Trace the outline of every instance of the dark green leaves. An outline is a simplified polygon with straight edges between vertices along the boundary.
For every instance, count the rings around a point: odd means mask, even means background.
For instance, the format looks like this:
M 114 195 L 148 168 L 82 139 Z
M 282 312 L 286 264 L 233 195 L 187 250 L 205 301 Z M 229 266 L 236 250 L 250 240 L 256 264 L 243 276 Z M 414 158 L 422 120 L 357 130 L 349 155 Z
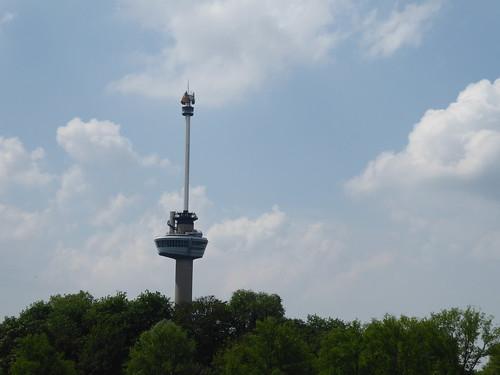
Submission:
M 50 344 L 46 334 L 39 334 L 31 335 L 31 334 L 19 340 L 19 344 L 15 351 L 15 360 L 12 364 L 10 370 L 10 374 L 15 375 L 44 375 L 48 374 L 57 375 L 76 375 L 75 367 L 73 362 L 63 359 L 62 354 L 58 353 Z
M 227 303 L 212 296 L 200 298 L 189 304 L 174 307 L 169 299 L 157 292 L 145 292 L 131 300 L 123 293 L 96 299 L 86 292 L 51 297 L 49 301 L 33 303 L 17 317 L 6 318 L 0 325 L 0 374 L 142 374 L 253 375 L 316 374 L 327 375 L 500 375 L 500 331 L 493 323 L 493 318 L 473 308 L 444 310 L 427 318 L 397 317 L 389 315 L 365 324 L 309 315 L 306 320 L 286 318 L 280 296 L 238 289 Z M 484 370 L 478 368 L 485 363 Z
M 171 321 L 163 320 L 155 325 L 149 330 L 141 334 L 138 341 L 130 351 L 130 358 L 126 368 L 126 374 L 131 375 L 141 374 L 148 375 L 170 375 L 193 374 L 195 367 L 194 363 L 195 344 L 193 340 L 188 338 L 184 330 Z

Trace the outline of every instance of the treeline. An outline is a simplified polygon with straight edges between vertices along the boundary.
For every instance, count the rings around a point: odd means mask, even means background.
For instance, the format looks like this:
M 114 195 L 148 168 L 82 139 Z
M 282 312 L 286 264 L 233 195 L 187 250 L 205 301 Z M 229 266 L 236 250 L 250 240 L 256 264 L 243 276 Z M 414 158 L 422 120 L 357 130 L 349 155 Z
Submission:
M 387 315 L 364 324 L 356 320 L 350 322 L 311 315 L 304 320 L 286 318 L 281 298 L 274 294 L 259 293 L 238 289 L 226 303 L 211 296 L 198 299 L 191 304 L 183 306 L 174 306 L 169 299 L 159 293 L 146 291 L 131 301 L 122 293 L 97 299 L 85 292 L 74 294 L 52 296 L 50 300 L 33 303 L 16 317 L 6 317 L 0 325 L 0 374 L 52 374 L 56 375 L 77 374 L 107 375 L 114 374 L 205 374 L 250 375 L 313 374 L 346 375 L 445 375 L 500 374 L 500 329 L 493 324 L 493 318 L 473 308 L 445 310 L 422 319 L 402 316 L 398 317 Z

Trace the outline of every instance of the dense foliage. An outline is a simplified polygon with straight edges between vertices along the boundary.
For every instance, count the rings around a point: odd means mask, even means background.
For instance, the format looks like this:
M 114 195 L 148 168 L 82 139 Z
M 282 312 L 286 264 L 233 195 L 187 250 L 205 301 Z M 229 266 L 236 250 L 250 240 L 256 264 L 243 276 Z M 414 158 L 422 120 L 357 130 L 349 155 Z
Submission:
M 385 375 L 500 375 L 500 329 L 493 324 L 493 318 L 473 308 L 444 310 L 426 318 L 396 317 L 388 315 L 364 324 L 356 320 L 350 322 L 311 315 L 305 320 L 285 318 L 281 297 L 275 295 L 238 289 L 226 303 L 212 296 L 200 298 L 190 304 L 175 306 L 163 294 L 146 291 L 131 301 L 122 293 L 98 299 L 85 292 L 74 294 L 53 296 L 47 301 L 35 302 L 16 317 L 6 317 L 0 325 L 0 374 L 128 374 L 200 374 L 249 375 L 256 374 Z

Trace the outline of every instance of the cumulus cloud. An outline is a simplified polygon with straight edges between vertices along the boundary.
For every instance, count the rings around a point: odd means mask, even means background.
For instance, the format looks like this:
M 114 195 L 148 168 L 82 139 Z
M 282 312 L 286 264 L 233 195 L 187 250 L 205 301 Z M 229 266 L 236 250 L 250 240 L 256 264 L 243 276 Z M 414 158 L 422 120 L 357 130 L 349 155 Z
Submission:
M 64 172 L 60 179 L 60 186 L 56 193 L 56 200 L 59 206 L 61 207 L 65 206 L 68 202 L 89 189 L 89 185 L 84 176 L 83 172 L 81 168 L 77 166 L 73 166 Z
M 402 169 L 386 169 L 385 164 L 375 169 L 383 172 L 358 176 L 350 184 L 351 191 L 379 200 L 375 193 L 392 188 L 409 193 L 406 205 L 394 200 L 392 205 L 377 212 L 366 199 L 359 212 L 351 212 L 353 223 L 337 222 L 330 218 L 319 220 L 293 215 L 276 206 L 253 216 L 228 217 L 224 210 L 210 200 L 205 187 L 196 186 L 191 189 L 192 208 L 201 216 L 196 228 L 203 228 L 209 241 L 205 257 L 195 262 L 194 296 L 213 294 L 225 299 L 238 287 L 277 293 L 283 297 L 290 315 L 304 315 L 311 312 L 310 305 L 319 314 L 367 318 L 390 311 L 428 312 L 442 307 L 442 296 L 448 292 L 446 303 L 457 304 L 464 301 L 446 286 L 452 281 L 471 304 L 477 294 L 463 276 L 471 265 L 498 259 L 500 204 L 451 196 L 449 187 L 495 175 L 493 163 L 477 157 L 472 165 L 486 165 L 473 173 L 469 167 L 462 169 L 460 160 L 468 157 L 471 147 L 463 145 L 483 130 L 498 131 L 498 82 L 483 81 L 470 86 L 446 109 L 428 112 L 415 127 L 406 150 L 392 154 Z M 84 289 L 100 296 L 124 289 L 132 296 L 145 289 L 158 290 L 173 295 L 174 261 L 157 256 L 153 238 L 165 232 L 168 211 L 182 207 L 182 190 L 165 191 L 142 184 L 157 171 L 138 161 L 142 158 L 112 122 L 103 135 L 78 123 L 77 135 L 58 132 L 59 142 L 74 162 L 57 180 L 61 184 L 41 209 L 29 211 L 12 203 L 0 203 L 0 272 L 11 283 L 23 283 L 19 290 L 27 291 L 14 297 L 7 287 L 1 292 L 3 311 L 14 313 L 22 306 L 41 296 Z M 123 180 L 91 173 L 102 157 L 122 164 L 105 165 L 106 172 L 134 161 L 133 179 L 140 175 L 139 187 L 128 190 Z M 445 181 L 443 187 L 445 197 L 431 202 L 427 211 L 420 209 L 428 196 L 430 181 Z M 101 158 L 91 159 L 85 152 L 100 154 Z M 35 159 L 42 156 L 42 152 L 35 152 Z M 445 263 L 451 266 L 445 270 L 440 265 Z M 122 157 L 112 157 L 114 151 Z
M 493 271 L 489 271 L 489 262 L 499 260 L 500 202 L 498 193 L 500 185 L 500 80 L 492 82 L 484 80 L 467 86 L 447 108 L 427 111 L 410 133 L 406 147 L 398 152 L 386 151 L 371 160 L 364 171 L 346 183 L 346 190 L 357 198 L 354 202 L 362 204 L 358 207 L 380 238 L 373 240 L 372 244 L 381 244 L 393 249 L 394 266 L 389 268 L 394 275 L 393 279 L 403 283 L 411 292 L 406 296 L 400 295 L 401 300 L 426 293 L 425 299 L 431 308 L 440 308 L 442 303 L 437 296 L 445 296 L 449 304 L 480 304 L 484 306 L 490 304 L 488 294 L 479 292 L 479 287 L 486 290 Z M 433 289 L 433 303 L 427 296 L 426 290 Z M 396 289 L 388 283 L 384 280 L 388 289 Z
M 204 215 L 213 204 L 208 197 L 205 186 L 196 186 L 189 189 L 189 202 L 190 210 L 197 213 L 199 215 Z M 178 211 L 182 210 L 184 202 L 183 190 L 182 191 L 166 192 L 161 195 L 159 202 L 160 206 L 167 215 L 171 211 Z
M 124 290 L 133 295 L 139 293 L 144 289 L 157 290 L 162 290 L 165 282 L 165 269 L 169 267 L 156 254 L 153 238 L 158 233 L 160 226 L 160 217 L 146 208 L 143 212 L 127 223 L 117 217 L 112 226 L 108 226 L 102 230 L 93 230 L 85 237 L 78 240 L 60 242 L 56 250 L 47 261 L 47 266 L 43 274 L 43 281 L 57 289 L 72 290 L 85 289 L 101 295 L 112 293 L 117 290 Z M 61 286 L 61 280 L 65 280 L 65 285 Z
M 44 151 L 41 147 L 30 152 L 25 149 L 21 141 L 16 138 L 6 138 L 0 137 L 0 193 L 10 187 L 18 185 L 28 187 L 35 187 L 44 185 L 50 182 L 52 178 L 49 174 L 42 172 L 40 166 L 40 162 L 44 157 Z
M 494 261 L 497 262 L 500 260 L 500 232 L 496 226 L 495 228 L 486 230 L 479 240 L 473 245 L 472 250 L 473 254 L 477 257 L 488 262 Z
M 9 12 L 5 12 L 4 14 L 0 15 L 0 28 L 5 25 L 11 22 L 15 17 L 13 13 Z
M 230 293 L 237 288 L 274 288 L 284 293 L 290 292 L 294 286 L 304 282 L 308 276 L 314 274 L 317 279 L 329 286 L 329 280 L 337 271 L 336 263 L 344 249 L 342 241 L 344 236 L 338 228 L 329 226 L 322 222 L 303 223 L 295 217 L 290 217 L 276 206 L 255 218 L 241 217 L 215 222 L 207 232 L 211 247 L 207 249 L 207 260 L 201 273 L 207 272 L 217 264 L 219 268 L 227 271 L 218 274 L 218 279 L 209 281 L 211 287 Z
M 60 186 L 42 209 L 30 211 L 11 204 L 0 204 L 0 238 L 3 261 L 0 270 L 14 284 L 22 281 L 34 296 L 25 293 L 16 306 L 9 302 L 11 312 L 43 293 L 68 292 L 85 288 L 98 296 L 125 289 L 131 296 L 145 289 L 160 290 L 173 295 L 174 262 L 157 256 L 153 238 L 165 231 L 168 211 L 182 207 L 182 191 L 164 191 L 148 186 L 145 193 L 143 182 L 157 172 L 138 160 L 144 160 L 133 148 L 130 141 L 122 136 L 117 125 L 110 123 L 103 134 L 93 128 L 100 126 L 100 122 L 88 130 L 84 124 L 77 122 L 75 134 L 65 132 L 70 126 L 58 129 L 58 141 L 74 162 L 58 179 Z M 204 229 L 209 241 L 205 258 L 195 263 L 194 295 L 214 294 L 226 299 L 237 287 L 278 293 L 283 297 L 291 314 L 304 314 L 311 311 L 305 307 L 315 305 L 318 313 L 331 314 L 337 311 L 352 317 L 353 311 L 367 311 L 370 315 L 375 310 L 366 308 L 370 302 L 368 296 L 397 300 L 402 297 L 401 290 L 394 290 L 387 296 L 380 294 L 391 288 L 393 275 L 405 262 L 410 263 L 417 257 L 398 253 L 399 246 L 408 246 L 409 252 L 425 248 L 442 250 L 447 244 L 443 233 L 453 233 L 457 223 L 441 224 L 439 233 L 423 236 L 422 232 L 439 226 L 429 225 L 425 218 L 418 220 L 404 211 L 396 219 L 398 237 L 389 237 L 397 246 L 389 244 L 363 230 L 353 234 L 341 224 L 290 215 L 276 206 L 256 216 L 224 217 L 219 207 L 209 200 L 205 187 L 196 186 L 191 189 L 191 207 L 201 216 L 197 228 Z M 473 248 L 479 257 L 496 258 L 491 246 L 497 239 L 492 235 L 477 242 L 480 225 L 496 220 L 484 217 L 466 240 L 459 239 L 448 245 L 452 250 L 461 241 Z M 104 163 L 105 176 L 112 170 L 134 164 L 133 177 L 141 187 L 125 190 L 130 184 L 115 176 L 108 178 L 91 172 Z M 415 221 L 415 233 L 406 239 L 400 227 Z M 419 268 L 414 266 L 414 277 L 419 277 Z M 383 303 L 378 303 L 381 312 L 387 311 Z M 353 301 L 353 295 L 365 296 Z M 35 157 L 42 157 L 42 152 L 35 152 Z M 419 238 L 430 238 L 427 243 Z M 120 157 L 112 156 L 115 151 Z
M 256 217 L 239 217 L 211 222 L 207 231 L 209 242 L 204 259 L 195 263 L 195 295 L 215 294 L 222 297 L 227 296 L 238 288 L 262 289 L 278 292 L 289 300 L 296 299 L 296 303 L 291 303 L 296 309 L 308 297 L 306 293 L 299 298 L 295 293 L 311 286 L 325 293 L 333 287 L 332 280 L 336 280 L 335 287 L 339 288 L 358 282 L 362 272 L 367 272 L 385 267 L 384 261 L 374 257 L 358 260 L 341 257 L 345 250 L 342 243 L 342 236 L 338 230 L 321 222 L 302 223 L 296 218 L 288 216 L 276 206 Z M 102 294 L 118 289 L 125 290 L 133 294 L 147 288 L 161 290 L 171 295 L 173 291 L 174 261 L 158 256 L 152 239 L 164 231 L 163 195 L 158 202 L 157 210 L 153 207 L 147 207 L 129 223 L 117 220 L 105 230 L 95 231 L 81 241 L 60 242 L 56 252 L 50 257 L 43 279 L 60 287 L 58 280 L 66 280 L 73 289 L 83 288 Z M 309 279 L 314 273 L 314 281 Z
M 227 220 L 212 226 L 208 232 L 208 234 L 214 244 L 215 251 L 222 251 L 230 249 L 233 251 L 248 251 L 255 248 L 257 243 L 268 240 L 275 236 L 277 231 L 284 223 L 286 216 L 276 205 L 270 213 L 266 213 L 254 220 L 244 217 L 231 220 Z
M 45 226 L 44 219 L 44 214 L 40 212 L 29 212 L 15 207 L 0 203 L 0 243 L 4 242 L 5 247 L 9 245 L 7 241 L 26 240 L 32 237 L 35 233 L 39 233 L 41 229 Z
M 161 35 L 165 41 L 163 48 L 157 54 L 142 57 L 136 72 L 132 72 L 110 84 L 111 89 L 118 92 L 137 94 L 153 98 L 178 98 L 189 80 L 194 83 L 203 103 L 209 105 L 220 105 L 231 102 L 259 88 L 265 83 L 298 67 L 309 66 L 332 59 L 334 47 L 345 41 L 356 41 L 361 36 L 363 46 L 371 56 L 389 56 L 402 47 L 419 45 L 433 18 L 441 7 L 442 0 L 428 0 L 422 3 L 411 3 L 401 10 L 395 10 L 385 19 L 363 1 L 355 0 L 265 0 L 257 3 L 247 0 L 161 1 L 151 0 L 139 2 L 130 0 L 121 0 L 119 9 L 122 15 Z M 189 13 L 189 22 L 185 21 Z
M 157 236 L 165 233 L 168 210 L 180 208 L 171 206 L 182 200 L 179 192 L 159 192 L 155 200 L 149 202 L 138 196 L 130 196 L 120 193 L 111 196 L 102 208 L 90 212 L 78 213 L 79 226 L 71 229 L 68 237 L 55 241 L 55 250 L 47 260 L 47 266 L 42 279 L 55 288 L 61 288 L 60 280 L 66 280 L 65 288 L 69 290 L 86 289 L 99 294 L 111 293 L 116 290 L 125 290 L 133 296 L 145 289 L 161 290 L 169 294 L 170 290 L 164 286 L 171 281 L 174 262 L 158 256 L 153 239 Z M 205 193 L 205 187 L 192 187 L 193 207 L 201 209 L 211 204 Z M 82 231 L 88 232 L 83 236 Z
M 268 0 L 259 2 L 234 0 L 210 0 L 198 2 L 190 1 L 177 2 L 171 0 L 162 2 L 153 0 L 140 2 L 121 0 L 121 11 L 146 26 L 164 34 L 169 43 L 160 54 L 149 58 L 141 71 L 127 75 L 111 85 L 112 89 L 125 93 L 135 93 L 151 97 L 170 97 L 177 98 L 186 85 L 188 79 L 196 83 L 196 88 L 206 104 L 218 104 L 232 100 L 259 86 L 276 74 L 300 64 L 307 64 L 324 60 L 340 36 L 334 29 L 335 12 L 343 1 L 323 0 Z M 189 23 L 184 17 L 189 13 Z
M 473 189 L 480 193 L 495 194 L 500 184 L 500 79 L 493 82 L 485 80 L 470 85 L 458 95 L 457 100 L 445 109 L 429 110 L 415 126 L 409 137 L 407 146 L 400 152 L 384 152 L 371 161 L 362 174 L 350 180 L 347 184 L 347 189 L 353 193 L 367 193 L 385 189 L 414 188 L 431 185 L 446 185 L 447 190 Z
M 110 198 L 108 204 L 101 210 L 97 213 L 92 221 L 94 225 L 99 226 L 109 226 L 117 223 L 125 211 L 138 201 L 138 198 L 134 196 L 127 196 L 119 192 L 118 194 Z
M 391 55 L 397 50 L 406 46 L 417 46 L 421 43 L 423 36 L 429 29 L 431 20 L 435 16 L 442 6 L 442 0 L 429 0 L 420 4 L 415 3 L 409 4 L 402 10 L 394 10 L 387 20 L 378 21 L 376 12 L 373 12 L 367 19 L 365 23 L 365 31 L 363 37 L 363 43 L 368 50 L 368 54 L 373 57 L 386 57 Z
M 114 123 L 110 121 L 100 121 L 95 119 L 85 122 L 78 118 L 74 118 L 65 125 L 57 129 L 57 141 L 69 155 L 79 163 L 92 163 L 96 164 L 133 162 L 146 166 L 160 166 L 164 167 L 170 164 L 168 160 L 160 158 L 156 155 L 141 156 L 133 149 L 132 144 L 129 139 L 120 134 L 120 125 Z
M 148 188 L 148 197 L 140 190 L 133 194 L 122 190 L 126 185 L 121 180 L 91 173 L 101 163 L 107 163 L 106 170 L 135 162 L 137 171 L 149 171 L 144 177 L 155 173 L 132 147 L 129 140 L 120 135 L 119 126 L 110 122 L 93 120 L 88 124 L 76 119 L 57 130 L 57 139 L 74 163 L 58 177 L 53 177 L 60 185 L 50 191 L 51 196 L 43 202 L 41 209 L 28 211 L 13 204 L 0 203 L 0 248 L 3 260 L 0 271 L 12 283 L 23 284 L 30 292 L 18 297 L 11 296 L 7 290 L 4 294 L 9 300 L 1 313 L 13 313 L 32 299 L 51 293 L 61 293 L 84 289 L 98 295 L 108 294 L 118 290 L 125 290 L 133 296 L 145 289 L 160 290 L 171 295 L 175 262 L 157 256 L 153 239 L 165 231 L 168 211 L 182 207 L 182 190 L 166 192 Z M 321 222 L 302 223 L 296 218 L 288 216 L 276 206 L 256 217 L 241 217 L 221 219 L 220 211 L 209 199 L 205 187 L 196 185 L 190 189 L 191 206 L 201 217 L 198 228 L 205 228 L 210 242 L 205 260 L 197 264 L 195 295 L 216 294 L 225 297 L 239 287 L 273 290 L 292 300 L 288 292 L 305 289 L 309 275 L 314 272 L 318 281 L 328 288 L 328 281 L 332 274 L 342 274 L 338 264 L 346 264 L 345 271 L 356 265 L 349 260 L 339 262 L 342 246 L 339 233 Z M 9 175 L 28 169 L 28 175 L 44 176 L 36 164 L 43 155 L 41 151 L 27 152 L 17 138 L 2 142 L 3 151 L 2 165 Z M 13 165 L 11 161 L 25 158 L 24 163 Z

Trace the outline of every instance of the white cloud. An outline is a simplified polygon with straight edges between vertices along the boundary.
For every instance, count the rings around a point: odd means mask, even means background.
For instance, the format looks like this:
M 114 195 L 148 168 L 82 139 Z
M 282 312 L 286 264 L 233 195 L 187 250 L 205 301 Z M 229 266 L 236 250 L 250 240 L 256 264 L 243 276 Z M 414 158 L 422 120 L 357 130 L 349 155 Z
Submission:
M 447 304 L 465 304 L 486 300 L 487 286 L 498 279 L 495 272 L 484 271 L 488 282 L 480 281 L 484 268 L 498 259 L 500 204 L 479 198 L 487 189 L 490 196 L 498 191 L 499 172 L 500 82 L 481 81 L 466 88 L 447 109 L 428 111 L 409 136 L 409 143 L 401 152 L 388 152 L 372 161 L 363 173 L 348 184 L 350 191 L 367 197 L 360 212 L 348 212 L 354 218 L 350 226 L 292 215 L 276 206 L 259 215 L 227 218 L 220 215 L 220 208 L 208 199 L 205 186 L 191 189 L 192 207 L 199 215 L 209 241 L 205 258 L 195 262 L 194 295 L 214 294 L 224 299 L 238 287 L 280 293 L 292 315 L 313 312 L 351 318 L 355 315 L 366 318 L 379 312 L 428 312 Z M 182 191 L 165 193 L 143 183 L 156 173 L 146 160 L 120 132 L 119 126 L 110 122 L 94 120 L 86 123 L 76 119 L 58 130 L 58 141 L 74 162 L 60 177 L 60 187 L 38 212 L 13 203 L 0 203 L 0 273 L 20 290 L 35 294 L 42 290 L 47 294 L 85 289 L 100 296 L 122 289 L 133 295 L 147 288 L 173 294 L 174 261 L 157 256 L 152 238 L 164 231 L 169 210 L 182 208 Z M 41 168 L 42 151 L 27 151 L 18 139 L 0 141 L 2 176 L 32 175 L 48 178 Z M 103 176 L 122 166 L 128 169 L 131 163 L 135 168 L 128 172 L 138 185 L 131 188 L 128 181 Z M 10 291 L 5 287 L 3 307 L 15 312 L 22 305 L 12 306 Z M 381 195 L 391 197 L 390 205 L 377 212 L 374 208 Z M 104 174 L 91 173 L 103 163 Z M 466 189 L 477 194 L 461 194 Z M 70 204 L 72 210 L 60 210 Z M 209 221 L 210 214 L 218 219 Z M 36 280 L 28 277 L 39 274 Z
M 337 227 L 321 222 L 303 222 L 287 215 L 277 207 L 255 218 L 241 217 L 214 223 L 207 232 L 209 243 L 204 260 L 200 262 L 198 278 L 203 280 L 200 286 L 200 294 L 207 294 L 211 290 L 218 290 L 220 294 L 228 295 L 236 289 L 241 288 L 272 291 L 281 294 L 295 309 L 300 310 L 300 301 L 308 298 L 307 290 L 313 284 L 323 284 L 320 288 L 323 292 L 331 289 L 331 280 L 339 273 L 342 267 L 349 268 L 353 266 L 351 260 L 343 259 L 345 234 Z M 220 270 L 215 278 L 212 276 L 215 269 Z
M 2 15 L 0 15 L 0 28 L 5 25 L 11 22 L 15 17 L 16 16 L 12 13 L 10 12 L 6 12 Z
M 427 113 L 415 127 L 404 150 L 386 153 L 372 161 L 363 173 L 349 182 L 348 190 L 366 197 L 359 212 L 349 212 L 352 222 L 339 224 L 330 218 L 321 220 L 292 215 L 276 206 L 257 216 L 224 217 L 219 207 L 208 199 L 205 186 L 191 188 L 192 207 L 199 215 L 209 241 L 205 257 L 195 262 L 194 294 L 198 296 L 212 294 L 224 299 L 238 287 L 279 293 L 292 314 L 314 313 L 366 318 L 378 313 L 393 312 L 427 313 L 448 304 L 469 304 L 487 298 L 479 291 L 498 279 L 495 273 L 484 272 L 489 280 L 481 281 L 482 269 L 498 257 L 500 204 L 481 197 L 485 189 L 491 194 L 498 190 L 498 144 L 500 96 L 500 82 L 481 81 L 466 88 L 448 108 Z M 95 120 L 93 127 L 79 120 L 58 130 L 58 141 L 75 162 L 59 178 L 60 186 L 42 209 L 31 211 L 12 202 L 0 204 L 1 274 L 12 283 L 22 284 L 17 290 L 31 291 L 34 299 L 46 294 L 85 289 L 99 296 L 123 289 L 133 295 L 147 288 L 173 294 L 174 261 L 157 256 L 152 238 L 164 231 L 169 210 L 182 208 L 182 191 L 164 192 L 143 183 L 156 173 L 133 148 L 130 141 L 121 135 L 118 124 Z M 17 139 L 2 155 L 22 155 L 25 161 L 20 169 L 0 158 L 10 172 L 33 168 L 43 175 L 38 165 L 44 154 L 40 151 L 27 152 Z M 14 305 L 6 287 L 2 307 L 15 313 L 22 305 Z M 129 168 L 129 163 L 135 166 L 123 180 L 109 175 L 114 169 Z M 91 173 L 103 162 L 103 173 Z M 375 208 L 380 201 L 384 201 L 382 210 Z M 473 283 L 464 274 L 475 276 Z M 388 206 L 381 196 L 390 198 Z M 60 210 L 71 204 L 71 210 Z M 132 187 L 129 177 L 137 182 Z M 39 275 L 36 280 L 26 276 Z
M 85 179 L 83 172 L 81 168 L 77 166 L 74 166 L 70 168 L 62 175 L 61 180 L 60 187 L 56 193 L 56 201 L 60 207 L 64 207 L 68 202 L 89 189 L 88 183 Z
M 479 289 L 487 290 L 494 273 L 492 261 L 499 260 L 500 204 L 500 163 L 500 80 L 493 82 L 484 80 L 470 85 L 445 109 L 427 111 L 409 135 L 406 147 L 400 152 L 384 152 L 369 162 L 364 171 L 346 184 L 347 191 L 356 197 L 355 203 L 360 203 L 359 211 L 374 233 L 368 247 L 378 246 L 376 253 L 385 253 L 384 247 L 390 250 L 393 265 L 389 267 L 390 273 L 376 282 L 384 283 L 385 293 L 399 293 L 398 301 L 426 301 L 426 310 L 443 308 L 443 302 L 449 306 L 473 304 L 498 307 L 489 302 L 488 292 L 482 293 Z M 365 228 L 360 232 L 364 235 L 371 232 Z M 379 290 L 373 292 L 381 298 Z M 395 280 L 402 285 L 395 287 Z M 406 288 L 409 293 L 401 294 Z
M 497 262 L 500 260 L 500 232 L 497 227 L 492 230 L 487 230 L 476 243 L 472 250 L 474 255 L 479 258 L 488 262 L 494 261 Z
M 93 224 L 97 226 L 108 226 L 116 224 L 127 209 L 129 209 L 133 204 L 137 202 L 138 198 L 134 196 L 127 196 L 121 193 L 119 193 L 110 199 L 108 205 L 98 212 L 95 216 L 93 220 Z
M 375 11 L 367 19 L 363 39 L 363 44 L 367 47 L 369 55 L 375 57 L 386 57 L 391 55 L 397 50 L 406 46 L 418 46 L 421 42 L 424 34 L 429 28 L 432 19 L 440 9 L 442 4 L 442 0 L 428 0 L 420 4 L 408 4 L 402 11 L 394 10 L 388 19 L 383 21 L 377 21 Z
M 105 163 L 115 163 L 134 162 L 144 166 L 158 166 L 165 167 L 171 164 L 168 160 L 162 159 L 155 155 L 143 156 L 139 155 L 133 148 L 132 144 L 129 139 L 120 134 L 120 125 L 114 123 L 109 121 L 100 121 L 95 119 L 85 122 L 78 118 L 74 118 L 65 125 L 57 129 L 57 141 L 71 157 L 80 163 L 92 163 L 98 165 Z
M 433 18 L 441 7 L 442 0 L 428 0 L 422 3 L 409 4 L 403 10 L 394 10 L 386 20 L 379 20 L 376 11 L 370 11 L 362 0 L 265 0 L 258 2 L 247 0 L 162 1 L 152 0 L 145 1 L 121 0 L 119 7 L 121 14 L 158 33 L 165 39 L 165 45 L 157 54 L 141 57 L 137 70 L 111 83 L 109 87 L 117 92 L 137 94 L 153 98 L 167 98 L 178 99 L 189 79 L 199 95 L 200 103 L 211 105 L 221 105 L 237 100 L 296 67 L 309 66 L 330 60 L 333 50 L 341 41 L 356 40 L 360 33 L 365 47 L 371 56 L 389 56 L 402 47 L 419 45 Z
M 220 252 L 227 251 L 249 251 L 255 248 L 256 244 L 269 240 L 273 240 L 272 236 L 276 236 L 278 229 L 285 223 L 286 216 L 276 205 L 270 213 L 266 213 L 254 220 L 244 217 L 231 220 L 227 220 L 212 226 L 209 230 L 207 234 L 210 238 L 215 250 Z
M 196 186 L 189 189 L 189 207 L 190 211 L 197 213 L 198 216 L 203 216 L 213 204 L 208 198 L 205 186 Z M 183 189 L 182 191 L 168 192 L 163 193 L 160 198 L 159 204 L 167 217 L 170 211 L 181 211 L 184 203 Z
M 171 291 L 164 284 L 170 282 L 171 271 L 174 264 L 171 260 L 158 256 L 154 242 L 155 237 L 166 230 L 165 220 L 168 216 L 164 209 L 164 204 L 177 200 L 178 193 L 164 193 L 159 195 L 159 200 L 151 204 L 142 206 L 139 211 L 132 212 L 132 215 L 124 215 L 133 207 L 138 206 L 139 198 L 118 193 L 110 198 L 107 205 L 101 210 L 91 215 L 90 221 L 83 218 L 79 221 L 83 227 L 73 229 L 74 237 L 68 235 L 68 240 L 58 242 L 57 249 L 48 260 L 43 280 L 57 288 L 61 288 L 60 280 L 68 280 L 67 290 L 85 289 L 101 295 L 111 293 L 117 290 L 126 290 L 131 296 L 145 289 Z M 205 196 L 204 188 L 193 188 L 201 202 L 209 202 Z M 79 234 L 82 229 L 89 232 L 82 238 Z M 94 227 L 90 228 L 85 223 L 89 223 Z M 141 204 L 146 203 L 140 199 Z
M 6 138 L 0 137 L 0 192 L 4 191 L 9 187 L 19 185 L 29 187 L 35 187 L 44 185 L 50 182 L 52 178 L 49 174 L 42 172 L 39 163 L 44 157 L 44 149 L 38 148 L 31 152 L 27 151 L 19 139 L 15 138 Z
M 393 254 L 381 252 L 365 259 L 360 259 L 356 262 L 353 262 L 351 266 L 335 275 L 332 283 L 331 288 L 341 289 L 350 287 L 361 279 L 365 275 L 369 273 L 373 270 L 386 269 L 394 262 L 394 258 Z
M 308 296 L 294 297 L 294 292 L 303 291 L 313 283 L 318 290 L 332 290 L 331 277 L 338 277 L 336 288 L 355 283 L 361 276 L 361 271 L 367 273 L 371 270 L 383 267 L 383 261 L 363 258 L 355 261 L 340 257 L 345 252 L 339 230 L 318 221 L 304 225 L 275 207 L 255 218 L 242 217 L 214 222 L 207 232 L 209 243 L 205 257 L 195 262 L 195 295 L 215 294 L 221 297 L 227 296 L 238 288 L 262 289 L 279 292 L 296 308 Z M 72 240 L 61 244 L 49 260 L 43 279 L 61 289 L 60 280 L 68 280 L 72 290 L 83 288 L 99 294 L 111 293 L 115 290 L 126 290 L 132 295 L 146 288 L 161 290 L 172 296 L 175 261 L 157 256 L 153 238 L 164 229 L 164 214 L 150 207 L 144 207 L 143 212 L 127 225 L 117 219 L 113 226 L 101 231 L 95 231 L 82 241 Z
M 473 189 L 477 192 L 497 195 L 500 182 L 500 79 L 494 82 L 484 81 L 469 85 L 448 108 L 439 110 L 429 110 L 411 132 L 407 146 L 400 152 L 384 152 L 370 162 L 362 174 L 350 180 L 347 184 L 347 189 L 353 193 L 364 193 L 387 189 L 420 188 L 424 185 L 444 185 L 447 190 Z
M 134 93 L 157 98 L 165 97 L 178 98 L 189 80 L 194 83 L 203 103 L 215 105 L 230 101 L 260 86 L 275 75 L 294 66 L 313 63 L 325 59 L 339 37 L 333 29 L 336 9 L 345 1 L 323 0 L 268 0 L 257 2 L 246 0 L 207 0 L 198 2 L 188 1 L 142 1 L 121 0 L 121 9 L 123 13 L 139 21 L 143 26 L 152 28 L 165 35 L 169 43 L 158 56 L 151 57 L 140 72 L 127 75 L 110 86 L 114 89 L 126 93 Z
M 59 244 L 57 251 L 48 259 L 47 266 L 43 276 L 44 281 L 53 285 L 56 289 L 71 290 L 84 289 L 100 295 L 112 293 L 117 290 L 125 290 L 132 296 L 146 289 L 155 290 L 162 290 L 166 265 L 157 254 L 153 240 L 155 233 L 158 229 L 159 219 L 150 213 L 146 214 L 141 215 L 128 224 L 118 221 L 112 226 L 102 231 L 92 231 L 84 240 L 74 241 L 69 241 Z M 67 285 L 61 286 L 61 280 L 66 280 Z
M 9 241 L 24 240 L 28 240 L 33 237 L 35 233 L 39 233 L 46 224 L 43 219 L 44 217 L 43 213 L 37 212 L 28 212 L 21 209 L 0 203 L 0 244 L 5 243 L 1 246 L 9 246 Z

